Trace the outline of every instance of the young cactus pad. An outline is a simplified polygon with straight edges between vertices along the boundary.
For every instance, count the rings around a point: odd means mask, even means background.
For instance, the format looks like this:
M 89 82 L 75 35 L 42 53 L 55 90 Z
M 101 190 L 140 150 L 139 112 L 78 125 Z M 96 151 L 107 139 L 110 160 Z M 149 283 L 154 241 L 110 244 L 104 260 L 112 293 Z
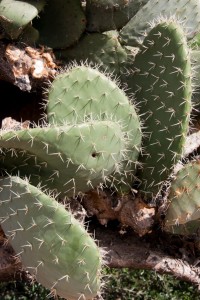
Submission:
M 170 188 L 170 192 L 168 197 L 169 203 L 166 213 L 164 230 L 168 231 L 172 233 L 180 234 L 184 235 L 191 234 L 195 233 L 198 228 L 200 228 L 200 165 L 200 160 L 192 162 L 185 165 L 183 167 L 175 176 Z
M 6 131 L 2 130 L 0 137 L 0 146 L 10 150 L 10 156 L 8 150 L 1 162 L 1 167 L 6 168 L 7 172 L 15 174 L 19 171 L 21 176 L 30 176 L 31 183 L 35 185 L 40 182 L 47 187 L 51 189 L 55 189 L 63 195 L 73 196 L 79 192 L 84 192 L 89 190 L 106 181 L 108 175 L 112 173 L 118 172 L 121 167 L 121 163 L 126 155 L 126 150 L 129 143 L 128 137 L 123 133 L 121 124 L 118 122 L 96 120 L 75 125 L 51 126 L 40 128 L 24 129 L 16 131 L 11 130 Z
M 136 100 L 139 104 L 140 113 L 146 133 L 143 144 L 145 150 L 141 160 L 143 167 L 139 175 L 141 182 L 141 190 L 151 193 L 157 194 L 163 181 L 167 179 L 174 165 L 181 156 L 189 126 L 191 107 L 191 96 L 192 92 L 191 83 L 191 70 L 190 55 L 183 29 L 177 23 L 172 20 L 168 20 L 154 26 L 145 39 L 140 52 L 136 55 L 132 73 L 128 79 L 129 86 L 135 95 Z
M 187 38 L 192 39 L 196 32 L 199 32 L 200 28 L 200 13 L 199 15 L 200 7 L 200 0 L 149 0 L 137 13 L 122 29 L 120 33 L 122 43 L 124 43 L 130 46 L 137 46 L 141 44 L 145 37 L 151 29 L 150 23 L 153 23 L 155 19 L 161 18 L 159 16 L 164 16 L 165 18 L 169 18 L 173 16 L 182 23 L 182 25 L 187 33 Z
M 87 66 L 82 65 L 80 66 L 74 66 L 62 74 L 58 75 L 52 83 L 48 92 L 47 111 L 47 121 L 51 124 L 62 124 L 67 121 L 71 124 L 78 124 L 87 122 L 88 117 L 94 120 L 110 120 L 116 123 L 120 122 L 122 126 L 122 131 L 129 141 L 126 148 L 126 156 L 121 162 L 121 173 L 119 181 L 125 180 L 127 184 L 132 183 L 141 144 L 141 140 L 142 136 L 141 131 L 140 121 L 135 109 L 134 104 L 130 102 L 124 91 L 120 89 L 116 83 L 107 76 L 97 70 Z
M 28 270 L 32 274 L 37 278 L 35 279 L 47 288 L 52 290 L 52 294 L 61 296 L 70 300 L 85 299 L 91 299 L 96 295 L 100 288 L 100 280 L 101 258 L 100 252 L 94 241 L 86 231 L 81 223 L 75 219 L 71 213 L 65 210 L 64 206 L 60 204 L 54 199 L 45 194 L 39 189 L 31 185 L 27 181 L 17 177 L 8 177 L 0 180 L 0 205 L 1 211 L 0 215 L 1 225 L 5 233 L 16 253 L 21 259 L 22 263 Z

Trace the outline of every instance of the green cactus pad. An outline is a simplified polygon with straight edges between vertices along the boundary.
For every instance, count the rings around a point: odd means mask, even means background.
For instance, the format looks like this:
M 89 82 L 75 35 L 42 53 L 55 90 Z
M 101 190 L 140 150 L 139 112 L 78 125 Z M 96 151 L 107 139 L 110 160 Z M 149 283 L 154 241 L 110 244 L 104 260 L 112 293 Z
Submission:
M 129 143 L 126 148 L 127 156 L 121 163 L 122 168 L 121 169 L 122 172 L 120 181 L 123 180 L 130 184 L 133 180 L 141 144 L 141 128 L 139 119 L 135 109 L 134 104 L 130 103 L 123 90 L 120 89 L 116 83 L 96 69 L 82 65 L 80 66 L 75 66 L 64 73 L 57 76 L 53 82 L 48 93 L 47 110 L 47 116 L 49 124 L 63 124 L 63 122 L 68 122 L 72 124 L 77 124 L 81 123 L 86 119 L 91 117 L 94 119 L 110 119 L 116 122 L 121 122 L 123 129 L 123 133 L 128 137 Z
M 146 133 L 143 144 L 145 151 L 141 158 L 143 168 L 138 176 L 141 181 L 141 189 L 154 195 L 158 192 L 163 181 L 167 179 L 174 165 L 181 156 L 189 126 L 191 107 L 191 68 L 189 51 L 184 33 L 179 25 L 169 20 L 168 22 L 164 22 L 157 25 L 151 30 L 145 39 L 140 52 L 136 55 L 133 70 L 128 79 L 129 86 L 134 94 L 139 105 L 139 109 Z
M 8 177 L 0 180 L 0 202 L 1 212 L 0 214 L 1 226 L 15 251 L 28 271 L 36 277 L 36 280 L 49 289 L 51 289 L 52 295 L 57 295 L 69 299 L 92 299 L 98 292 L 100 288 L 100 280 L 101 258 L 100 252 L 94 241 L 86 231 L 81 223 L 76 220 L 70 212 L 66 211 L 64 206 L 60 204 L 54 199 L 43 193 L 40 189 L 29 184 L 29 182 L 18 177 Z
M 164 230 L 168 231 L 172 233 L 180 234 L 184 235 L 191 234 L 195 233 L 200 226 L 200 170 L 200 161 L 198 160 L 193 162 L 185 164 L 183 167 L 175 176 L 173 180 L 170 188 L 170 192 L 168 198 L 169 204 L 166 213 Z
M 30 177 L 31 183 L 36 184 L 40 182 L 44 185 L 51 189 L 55 189 L 63 195 L 71 196 L 91 189 L 104 182 L 111 173 L 120 172 L 122 162 L 126 156 L 127 146 L 129 142 L 128 133 L 126 136 L 122 131 L 122 125 L 113 121 L 99 121 L 95 120 L 95 122 L 90 121 L 76 125 L 53 127 L 35 128 L 16 131 L 2 131 L 0 137 L 0 146 L 3 148 L 12 149 L 9 156 L 8 151 L 2 160 L 2 167 L 12 174 L 17 174 L 15 170 L 19 171 L 21 176 L 25 175 Z
M 51 0 L 46 4 L 44 11 L 40 14 L 40 18 L 34 20 L 33 25 L 40 33 L 40 37 L 38 43 L 53 48 L 65 48 L 70 46 L 77 42 L 85 29 L 86 25 L 86 19 L 83 11 L 81 5 L 80 0 Z
M 141 44 L 145 37 L 151 29 L 150 24 L 162 16 L 169 19 L 172 15 L 177 20 L 179 20 L 187 33 L 187 38 L 190 39 L 198 32 L 200 31 L 200 13 L 199 15 L 200 8 L 200 4 L 199 0 L 180 0 L 172 0 L 168 1 L 164 0 L 149 0 L 137 13 L 122 29 L 120 33 L 122 43 L 132 46 L 137 46 Z
M 39 12 L 43 9 L 46 2 L 45 0 L 36 1 L 34 0 L 19 1 L 13 0 L 3 0 L 1 1 L 0 2 L 0 22 L 7 34 L 11 39 L 17 39 L 22 32 L 25 27 L 37 16 Z
M 65 62 L 65 63 L 69 63 L 74 60 L 79 63 L 85 61 L 89 63 L 94 65 L 98 65 L 102 71 L 106 71 L 115 75 L 119 76 L 124 70 L 127 66 L 127 61 L 130 55 L 128 55 L 126 51 L 122 47 L 119 42 L 115 31 L 112 35 L 97 33 L 89 34 L 85 35 L 80 39 L 78 44 L 72 47 L 55 52 L 56 58 Z
M 110 30 L 115 29 L 119 29 L 123 27 L 136 13 L 141 7 L 150 0 L 128 0 L 130 1 L 122 0 L 87 0 L 86 3 L 87 28 L 88 31 L 92 31 L 101 32 Z

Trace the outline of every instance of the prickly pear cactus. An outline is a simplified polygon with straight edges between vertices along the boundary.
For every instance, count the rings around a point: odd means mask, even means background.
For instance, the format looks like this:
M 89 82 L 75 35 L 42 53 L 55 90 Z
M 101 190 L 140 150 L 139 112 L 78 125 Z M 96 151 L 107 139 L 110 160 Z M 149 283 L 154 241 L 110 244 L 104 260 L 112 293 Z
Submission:
M 135 109 L 134 104 L 129 101 L 123 90 L 122 91 L 112 79 L 95 69 L 82 65 L 80 66 L 74 66 L 67 72 L 58 76 L 52 84 L 48 92 L 47 111 L 47 117 L 48 123 L 55 124 L 63 124 L 63 122 L 76 123 L 74 124 L 84 123 L 89 118 L 104 120 L 112 118 L 111 120 L 122 125 L 122 131 L 128 141 L 124 154 L 127 153 L 121 161 L 121 166 L 119 170 L 119 175 L 114 174 L 113 179 L 121 182 L 125 181 L 127 185 L 133 184 L 134 174 L 136 169 L 138 156 L 140 151 L 142 134 L 139 117 Z
M 0 215 L 1 225 L 7 237 L 15 251 L 28 271 L 35 276 L 36 280 L 49 289 L 51 289 L 53 295 L 57 295 L 69 299 L 91 299 L 97 294 L 100 289 L 100 274 L 102 261 L 99 249 L 92 238 L 85 230 L 82 224 L 77 221 L 70 212 L 66 211 L 64 206 L 60 204 L 54 199 L 45 194 L 39 189 L 29 184 L 28 180 L 23 180 L 18 177 L 7 177 L 0 180 L 0 206 L 1 210 Z
M 77 125 L 27 129 L 16 131 L 3 131 L 1 135 L 0 146 L 11 150 L 14 157 L 10 159 L 8 153 L 5 155 L 3 164 L 8 172 L 13 173 L 13 167 L 16 166 L 17 173 L 19 171 L 21 176 L 26 175 L 31 175 L 31 181 L 34 185 L 40 182 L 51 189 L 55 189 L 63 195 L 72 196 L 81 191 L 84 192 L 106 181 L 108 175 L 117 172 L 120 167 L 120 163 L 126 154 L 126 145 L 127 141 L 121 130 L 120 124 L 108 121 L 95 121 Z
M 139 109 L 144 126 L 146 134 L 143 140 L 144 152 L 140 159 L 143 167 L 138 176 L 141 181 L 141 189 L 148 194 L 156 195 L 160 189 L 161 185 L 167 178 L 171 172 L 174 165 L 181 156 L 189 126 L 191 107 L 191 95 L 192 91 L 191 84 L 191 70 L 190 55 L 186 40 L 185 35 L 181 27 L 173 20 L 168 20 L 160 23 L 154 26 L 146 37 L 139 53 L 136 55 L 133 67 L 133 71 L 128 78 L 128 84 L 135 96 L 136 100 L 139 104 Z
M 7 35 L 12 39 L 17 39 L 22 32 L 25 27 L 35 18 L 44 7 L 46 2 L 45 0 L 36 1 L 34 0 L 19 1 L 13 0 L 3 0 L 1 1 L 0 2 L 0 23 L 4 29 Z
M 103 34 L 99 33 L 95 33 L 84 35 L 79 42 L 79 43 L 72 47 L 57 51 L 55 53 L 57 59 L 65 62 L 66 63 L 71 63 L 71 61 L 75 61 L 79 63 L 87 61 L 89 64 L 98 65 L 99 69 L 113 74 L 119 76 L 125 69 L 129 60 L 131 55 L 128 54 L 126 50 L 122 47 L 117 38 L 118 34 L 116 31 Z
M 182 25 L 183 26 L 188 39 L 193 38 L 196 33 L 200 31 L 200 16 L 198 12 L 200 11 L 200 4 L 199 0 L 180 0 L 171 0 L 166 2 L 166 0 L 149 0 L 137 13 L 122 29 L 120 33 L 121 38 L 121 42 L 131 46 L 137 46 L 141 44 L 145 37 L 147 33 L 151 30 L 150 23 L 154 23 L 154 21 L 160 19 L 161 16 L 164 16 L 165 18 L 169 18 L 173 16 L 178 20 L 179 20 Z
M 200 205 L 200 159 L 190 162 L 183 166 L 181 170 L 176 174 L 173 180 L 170 188 L 170 192 L 168 198 L 169 203 L 166 212 L 164 230 L 172 233 L 184 235 L 191 234 L 195 233 L 200 226 L 200 213 L 199 209 Z

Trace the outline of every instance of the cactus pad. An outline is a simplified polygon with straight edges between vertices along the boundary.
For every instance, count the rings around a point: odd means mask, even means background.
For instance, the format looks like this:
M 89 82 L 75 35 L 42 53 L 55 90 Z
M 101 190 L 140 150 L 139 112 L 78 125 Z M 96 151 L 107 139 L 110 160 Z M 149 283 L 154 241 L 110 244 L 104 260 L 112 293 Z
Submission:
M 128 184 L 132 183 L 136 167 L 136 165 L 140 149 L 142 136 L 140 122 L 133 103 L 131 103 L 125 94 L 113 80 L 97 70 L 86 66 L 83 65 L 79 66 L 75 66 L 62 74 L 58 75 L 52 84 L 48 92 L 47 111 L 47 118 L 49 123 L 54 124 L 61 124 L 64 122 L 68 122 L 72 124 L 78 124 L 86 121 L 86 119 L 91 117 L 98 120 L 110 119 L 118 123 L 122 124 L 122 130 L 124 135 L 128 138 L 129 142 L 126 149 L 127 156 L 121 163 L 121 172 L 122 172 L 120 181 L 123 179 Z
M 170 188 L 170 192 L 168 197 L 169 203 L 166 213 L 165 221 L 165 225 L 164 229 L 170 232 L 183 235 L 195 233 L 200 226 L 200 210 L 199 212 L 200 204 L 200 161 L 196 160 L 185 165 L 182 168 L 176 175 L 172 183 Z
M 11 39 L 17 39 L 20 34 L 23 30 L 38 14 L 43 8 L 46 2 L 45 0 L 36 1 L 34 0 L 21 1 L 11 0 L 4 0 L 0 1 L 0 22 L 7 34 Z
M 63 195 L 71 196 L 80 192 L 84 192 L 106 181 L 109 174 L 121 171 L 121 163 L 126 155 L 126 148 L 129 141 L 121 129 L 121 124 L 109 121 L 99 121 L 95 120 L 95 122 L 89 122 L 76 125 L 53 127 L 35 128 L 16 131 L 1 131 L 0 147 L 11 149 L 10 156 L 7 151 L 5 156 L 2 160 L 3 167 L 9 172 L 13 174 L 17 174 L 15 170 L 19 171 L 21 176 L 31 176 L 30 180 L 34 185 L 40 182 L 44 185 L 51 189 L 55 189 Z
M 122 42 L 128 45 L 137 46 L 141 44 L 145 37 L 151 29 L 150 24 L 161 17 L 169 18 L 173 16 L 182 23 L 183 28 L 187 34 L 188 39 L 191 39 L 196 33 L 200 31 L 200 13 L 199 15 L 200 8 L 200 4 L 199 0 L 180 0 L 172 0 L 168 1 L 164 0 L 149 0 L 137 13 L 122 29 L 120 33 L 121 38 Z
M 101 257 L 100 252 L 94 241 L 85 230 L 82 224 L 77 221 L 70 212 L 66 211 L 64 206 L 60 204 L 54 199 L 45 194 L 39 189 L 29 184 L 28 181 L 20 179 L 19 177 L 8 177 L 0 180 L 0 203 L 1 211 L 0 215 L 1 225 L 5 233 L 16 253 L 20 258 L 22 263 L 35 278 L 39 282 L 51 291 L 53 295 L 57 295 L 69 299 L 91 299 L 98 293 L 100 286 L 100 279 Z
M 124 48 L 123 49 L 118 40 L 116 32 L 111 35 L 98 33 L 94 33 L 85 35 L 80 39 L 78 44 L 72 47 L 55 52 L 57 59 L 61 60 L 67 63 L 69 63 L 74 60 L 79 63 L 83 61 L 87 61 L 91 65 L 98 65 L 102 71 L 106 71 L 115 75 L 119 76 L 127 66 L 128 55 Z
M 141 118 L 144 124 L 146 135 L 143 144 L 145 150 L 141 160 L 143 167 L 139 175 L 141 180 L 141 190 L 155 194 L 159 191 L 162 182 L 166 180 L 172 170 L 173 166 L 181 156 L 189 126 L 191 107 L 191 95 L 192 91 L 191 84 L 191 70 L 190 55 L 185 36 L 180 26 L 173 21 L 169 20 L 154 26 L 145 39 L 140 52 L 136 55 L 132 74 L 128 77 L 129 86 L 135 95 L 137 103 L 139 103 Z

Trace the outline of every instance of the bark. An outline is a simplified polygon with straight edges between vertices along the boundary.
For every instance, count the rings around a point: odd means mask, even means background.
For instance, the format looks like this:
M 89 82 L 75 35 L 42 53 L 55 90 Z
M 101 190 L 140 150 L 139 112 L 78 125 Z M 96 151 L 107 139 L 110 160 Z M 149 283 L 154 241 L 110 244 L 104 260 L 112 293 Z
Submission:
M 150 207 L 139 197 L 133 196 L 135 195 L 131 193 L 122 195 L 113 194 L 113 196 L 110 191 L 103 191 L 91 190 L 82 197 L 81 202 L 86 210 L 88 215 L 95 216 L 102 225 L 107 225 L 108 222 L 112 220 L 118 220 L 122 224 L 130 227 L 140 236 L 147 234 L 151 229 L 154 223 L 154 219 L 156 211 L 154 207 Z
M 30 91 L 35 89 L 41 86 L 46 81 L 52 78 L 56 74 L 57 66 L 54 61 L 55 60 L 52 50 L 44 51 L 44 48 L 39 49 L 35 49 L 31 47 L 21 44 L 8 43 L 0 41 L 0 79 L 8 82 L 18 87 L 23 91 Z
M 95 228 L 95 234 L 96 238 L 101 246 L 107 249 L 106 260 L 106 265 L 112 268 L 125 268 L 142 269 L 153 270 L 161 274 L 168 274 L 172 275 L 176 278 L 186 281 L 190 282 L 196 285 L 200 288 L 200 269 L 197 265 L 199 261 L 193 256 L 193 262 L 189 262 L 188 257 L 186 254 L 188 250 L 180 247 L 178 251 L 179 251 L 179 257 L 175 257 L 167 254 L 167 252 L 160 248 L 161 244 L 154 246 L 148 241 L 140 240 L 137 236 L 133 235 L 124 235 L 114 234 L 112 230 L 104 230 Z M 173 247 L 173 245 L 168 245 L 168 247 Z M 181 258 L 181 255 L 186 257 Z

